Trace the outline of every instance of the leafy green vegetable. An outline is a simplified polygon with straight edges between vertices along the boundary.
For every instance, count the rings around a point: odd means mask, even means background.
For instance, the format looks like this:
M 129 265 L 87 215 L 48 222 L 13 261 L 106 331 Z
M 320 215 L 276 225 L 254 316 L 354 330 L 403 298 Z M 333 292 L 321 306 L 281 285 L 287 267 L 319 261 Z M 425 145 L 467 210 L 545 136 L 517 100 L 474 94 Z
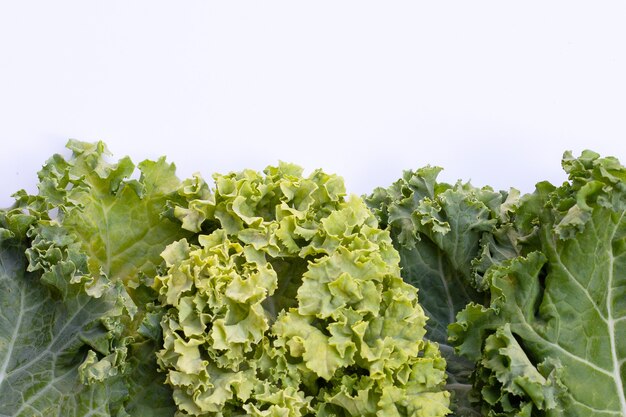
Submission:
M 140 164 L 141 175 L 138 180 L 127 180 L 135 168 L 127 157 L 115 165 L 105 162 L 106 149 L 102 143 L 93 144 L 71 141 L 67 144 L 74 154 L 67 160 L 59 155 L 53 156 L 40 172 L 39 194 L 34 197 L 18 191 L 15 208 L 2 212 L 3 225 L 2 280 L 0 327 L 0 414 L 28 416 L 136 415 L 170 416 L 175 412 L 170 390 L 163 382 L 163 376 L 158 373 L 154 354 L 162 340 L 159 322 L 162 314 L 154 302 L 157 294 L 148 288 L 161 261 L 160 252 L 172 241 L 189 235 L 177 223 L 162 216 L 180 184 L 174 175 L 174 167 L 161 160 L 155 162 L 145 161 Z
M 0 415 L 23 416 L 54 416 L 77 415 L 109 416 L 122 400 L 123 388 L 116 379 L 84 385 L 80 381 L 104 379 L 114 371 L 126 355 L 126 347 L 107 340 L 116 340 L 115 329 L 107 328 L 107 324 L 119 316 L 122 307 L 114 289 L 104 292 L 98 300 L 84 293 L 80 285 L 69 283 L 68 276 L 85 264 L 84 259 L 69 247 L 65 258 L 51 265 L 28 268 L 28 261 L 25 255 L 26 239 L 23 221 L 30 223 L 35 219 L 16 212 L 4 212 L 0 213 L 0 307 Z M 50 227 L 40 231 L 64 244 L 69 238 L 58 228 Z M 100 363 L 88 363 L 84 361 L 88 353 L 101 357 Z M 63 256 L 60 250 L 51 249 L 50 258 Z
M 387 189 L 378 188 L 366 200 L 368 205 L 376 215 L 382 226 L 390 231 L 394 243 L 400 254 L 403 279 L 421 290 L 421 303 L 428 317 L 426 338 L 438 342 L 447 362 L 447 388 L 454 393 L 453 410 L 457 416 L 480 416 L 480 410 L 470 403 L 471 395 L 470 375 L 474 368 L 474 363 L 456 354 L 448 341 L 447 326 L 456 321 L 456 314 L 470 302 L 485 303 L 488 299 L 484 291 L 484 271 L 494 264 L 518 255 L 516 243 L 516 233 L 511 223 L 511 215 L 519 195 L 514 189 L 510 193 L 496 192 L 487 187 L 481 189 L 460 182 L 454 185 L 436 181 L 441 168 L 426 167 L 415 171 L 406 171 L 401 179 Z
M 155 277 L 156 268 L 161 262 L 160 254 L 167 244 L 190 234 L 183 231 L 178 224 L 165 216 L 168 201 L 174 199 L 180 183 L 174 172 L 176 168 L 162 158 L 157 161 L 144 161 L 139 164 L 140 176 L 138 180 L 128 180 L 136 168 L 128 157 L 123 158 L 116 164 L 110 164 L 103 157 L 108 153 L 102 141 L 95 144 L 71 141 L 67 145 L 73 152 L 72 159 L 68 161 L 57 155 L 48 162 L 39 174 L 40 182 L 40 197 L 45 199 L 50 209 L 58 209 L 59 221 L 69 233 L 76 235 L 82 249 L 89 256 L 89 268 L 93 279 L 87 285 L 87 290 L 96 296 L 107 282 L 122 281 L 133 297 L 135 288 L 140 286 L 144 277 Z
M 564 416 L 626 416 L 625 382 L 626 375 L 626 169 L 614 158 L 602 158 L 587 150 L 577 159 L 567 152 L 562 163 L 570 181 L 557 188 L 548 183 L 539 183 L 535 194 L 525 196 L 517 212 L 517 220 L 522 239 L 523 255 L 493 268 L 487 273 L 491 300 L 488 307 L 471 303 L 459 316 L 458 323 L 451 325 L 451 339 L 463 355 L 478 363 L 475 384 L 481 393 L 483 414 L 489 416 L 529 415 Z
M 440 343 L 448 364 L 448 387 L 455 395 L 451 408 L 459 416 L 619 416 L 626 414 L 624 383 L 626 372 L 626 275 L 626 220 L 626 171 L 615 158 L 603 158 L 587 150 L 579 159 L 566 152 L 563 163 L 570 180 L 560 187 L 540 182 L 535 193 L 519 198 L 515 191 L 495 193 L 489 188 L 478 189 L 466 184 L 449 185 L 435 182 L 439 169 L 427 167 L 415 172 L 408 172 L 388 190 L 378 189 L 367 200 L 370 207 L 390 233 L 401 256 L 403 278 L 421 289 L 421 302 L 429 317 L 426 338 Z
M 544 181 L 529 195 L 436 181 L 441 168 L 428 167 L 408 172 L 388 189 L 378 188 L 366 200 L 347 195 L 341 178 L 318 170 L 305 178 L 299 166 L 283 163 L 260 172 L 248 170 L 214 177 L 214 190 L 198 175 L 181 182 L 164 158 L 135 165 L 127 157 L 110 164 L 105 144 L 70 141 L 71 158 L 54 155 L 40 170 L 38 195 L 17 191 L 13 207 L 0 211 L 0 416 L 35 417 L 225 416 L 430 417 L 447 415 L 499 417 L 626 416 L 626 169 L 617 161 L 586 150 L 578 159 L 566 152 L 562 164 L 570 179 L 558 188 Z
M 306 179 L 298 166 L 283 164 L 265 169 L 265 175 L 252 171 L 214 176 L 216 187 L 213 195 L 198 177 L 186 182 L 181 192 L 191 202 L 174 210 L 185 226 L 194 231 L 206 227 L 195 245 L 184 239 L 170 245 L 163 254 L 169 271 L 155 280 L 163 304 L 169 307 L 163 319 L 164 347 L 158 354 L 159 364 L 168 371 L 167 382 L 173 387 L 176 404 L 183 413 L 192 415 L 311 416 L 438 416 L 448 414 L 448 393 L 442 389 L 446 367 L 436 345 L 423 340 L 425 316 L 417 301 L 417 289 L 401 281 L 398 256 L 387 233 L 381 230 L 361 199 L 354 196 L 347 200 L 341 179 L 316 170 Z

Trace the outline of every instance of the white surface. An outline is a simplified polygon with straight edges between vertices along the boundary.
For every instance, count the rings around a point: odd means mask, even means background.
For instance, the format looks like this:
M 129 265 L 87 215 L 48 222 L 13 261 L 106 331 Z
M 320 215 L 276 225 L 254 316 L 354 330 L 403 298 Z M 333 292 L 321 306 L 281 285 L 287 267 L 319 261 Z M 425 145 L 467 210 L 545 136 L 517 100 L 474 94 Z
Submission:
M 443 180 L 471 179 L 474 184 L 531 191 L 536 180 L 563 181 L 559 160 L 563 151 L 590 148 L 626 161 L 626 2 L 487 2 L 249 1 L 227 2 L 193 1 L 81 1 L 8 1 L 0 3 L 0 207 L 11 203 L 10 194 L 21 187 L 33 192 L 38 168 L 55 152 L 63 152 L 66 139 L 104 140 L 116 158 L 129 154 L 135 162 L 164 155 L 177 164 L 180 178 L 199 170 L 207 178 L 211 173 L 262 167 L 283 160 L 342 174 L 350 192 L 361 194 L 396 180 L 403 170 L 430 164 L 445 166 Z

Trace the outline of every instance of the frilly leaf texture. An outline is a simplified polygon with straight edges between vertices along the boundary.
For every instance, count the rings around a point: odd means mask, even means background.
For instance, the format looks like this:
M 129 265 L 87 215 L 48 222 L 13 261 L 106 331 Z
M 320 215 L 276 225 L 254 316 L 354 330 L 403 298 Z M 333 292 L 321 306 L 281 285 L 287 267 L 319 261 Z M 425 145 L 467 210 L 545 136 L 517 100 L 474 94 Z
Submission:
M 177 190 L 180 184 L 174 174 L 174 167 L 163 160 L 141 162 L 139 180 L 129 179 L 135 168 L 128 157 L 115 164 L 106 161 L 107 152 L 104 144 L 69 141 L 68 146 L 73 152 L 69 159 L 55 154 L 40 171 L 39 193 L 33 196 L 21 191 L 15 194 L 16 202 L 13 208 L 2 212 L 3 265 L 0 316 L 0 415 L 33 416 L 172 416 L 175 410 L 170 390 L 157 370 L 155 352 L 161 342 L 160 311 L 154 304 L 156 294 L 146 286 L 162 261 L 160 253 L 168 243 L 189 235 L 167 216 L 169 200 L 178 198 Z
M 436 346 L 423 339 L 426 318 L 417 300 L 417 290 L 400 279 L 399 257 L 387 233 L 377 228 L 377 221 L 359 197 L 346 198 L 342 179 L 317 170 L 305 178 L 298 166 L 282 163 L 261 173 L 250 171 L 214 176 L 215 192 L 211 192 L 198 178 L 186 183 L 183 194 L 200 197 L 173 209 L 183 224 L 193 230 L 203 230 L 197 244 L 184 240 L 169 245 L 163 254 L 168 270 L 154 284 L 168 310 L 163 319 L 164 347 L 158 354 L 159 363 L 168 373 L 167 381 L 173 387 L 175 401 L 183 414 L 206 416 L 250 415 L 255 416 L 438 416 L 448 414 L 448 393 L 444 390 L 445 364 Z
M 471 304 L 458 316 L 458 322 L 450 327 L 451 339 L 463 355 L 480 364 L 474 380 L 483 397 L 483 414 L 488 416 L 528 415 L 537 416 L 589 416 L 602 417 L 626 415 L 626 403 L 624 385 L 626 373 L 626 237 L 625 197 L 626 171 L 614 158 L 602 158 L 587 150 L 577 159 L 566 153 L 562 162 L 570 180 L 558 188 L 546 183 L 538 184 L 535 193 L 524 197 L 517 211 L 518 230 L 525 238 L 521 240 L 523 256 L 510 260 L 488 271 L 491 300 L 488 307 Z
M 381 226 L 389 230 L 394 244 L 400 254 L 403 279 L 420 289 L 421 303 L 428 317 L 426 338 L 438 343 L 447 362 L 447 387 L 453 394 L 452 408 L 456 416 L 480 416 L 480 411 L 473 401 L 470 376 L 474 369 L 474 363 L 456 354 L 448 339 L 447 327 L 456 321 L 456 315 L 470 302 L 481 304 L 488 302 L 484 273 L 492 266 L 518 255 L 517 232 L 512 226 L 512 216 L 520 194 L 516 191 L 495 192 L 489 188 L 477 188 L 468 183 L 457 183 L 453 185 L 436 181 L 441 168 L 435 167 L 425 167 L 415 171 L 405 171 L 403 177 L 387 189 L 378 188 L 365 200 L 380 222 Z

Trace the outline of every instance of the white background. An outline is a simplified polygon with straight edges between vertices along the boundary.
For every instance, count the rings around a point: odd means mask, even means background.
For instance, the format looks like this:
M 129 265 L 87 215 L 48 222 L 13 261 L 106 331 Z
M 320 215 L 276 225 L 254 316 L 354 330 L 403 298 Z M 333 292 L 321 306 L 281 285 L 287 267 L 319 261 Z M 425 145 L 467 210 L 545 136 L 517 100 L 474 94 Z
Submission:
M 343 176 L 351 193 L 368 193 L 376 186 L 387 186 L 401 175 L 402 170 L 432 164 L 446 167 L 441 179 L 452 181 L 461 178 L 477 185 L 489 184 L 499 189 L 514 186 L 528 192 L 538 180 L 564 181 L 559 162 L 563 151 L 590 148 L 626 162 L 626 2 L 558 2 L 280 1 L 0 1 L 0 206 L 10 205 L 10 194 L 20 188 L 35 191 L 36 172 L 53 153 L 66 153 L 66 139 L 104 140 L 116 159 L 129 154 L 135 162 L 164 155 L 177 164 L 180 177 L 250 168 L 259 169 L 282 160 L 298 163 L 308 171 L 320 167 Z

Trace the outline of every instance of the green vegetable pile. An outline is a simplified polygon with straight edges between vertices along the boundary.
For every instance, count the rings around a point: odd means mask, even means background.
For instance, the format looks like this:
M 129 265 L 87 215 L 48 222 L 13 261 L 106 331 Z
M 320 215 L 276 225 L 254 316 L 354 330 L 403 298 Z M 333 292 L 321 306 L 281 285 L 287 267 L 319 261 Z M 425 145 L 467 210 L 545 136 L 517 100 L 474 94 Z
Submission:
M 224 416 L 292 417 L 301 416 L 427 417 L 446 416 L 626 416 L 626 170 L 617 160 L 586 151 L 578 158 L 566 153 L 561 164 L 570 178 L 559 187 L 542 181 L 531 194 L 474 187 L 468 183 L 447 184 L 436 180 L 441 168 L 428 167 L 406 172 L 397 182 L 363 197 L 348 194 L 340 177 L 316 170 L 306 177 L 297 165 L 282 163 L 259 172 L 250 170 L 214 175 L 209 184 L 200 175 L 181 181 L 165 158 L 133 164 L 128 157 L 112 163 L 104 143 L 68 142 L 72 157 L 53 156 L 40 171 L 37 195 L 18 190 L 13 207 L 0 211 L 0 416 Z

